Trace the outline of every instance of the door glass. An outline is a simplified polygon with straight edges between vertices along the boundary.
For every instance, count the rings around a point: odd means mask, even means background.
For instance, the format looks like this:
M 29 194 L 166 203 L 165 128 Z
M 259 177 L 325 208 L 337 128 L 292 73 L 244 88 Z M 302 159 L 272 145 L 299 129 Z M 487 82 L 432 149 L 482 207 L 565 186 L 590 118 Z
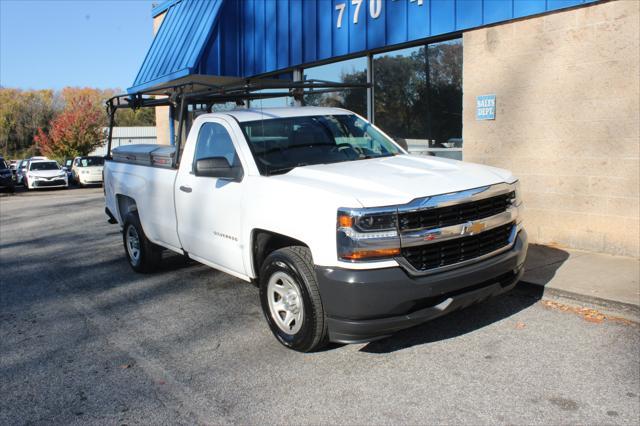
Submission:
M 215 157 L 225 157 L 232 167 L 241 166 L 230 136 L 226 129 L 221 124 L 215 123 L 204 123 L 200 129 L 196 146 L 196 151 L 194 157 L 194 165 L 197 160 Z

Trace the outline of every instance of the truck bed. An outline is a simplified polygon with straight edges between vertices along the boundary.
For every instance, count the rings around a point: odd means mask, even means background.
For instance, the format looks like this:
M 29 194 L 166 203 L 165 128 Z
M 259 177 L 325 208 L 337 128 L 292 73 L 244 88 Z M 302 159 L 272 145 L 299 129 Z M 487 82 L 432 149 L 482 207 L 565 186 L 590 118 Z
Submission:
M 136 201 L 136 206 L 141 223 L 144 224 L 144 231 L 149 240 L 180 252 L 182 247 L 178 236 L 175 209 L 175 201 L 174 186 L 177 174 L 177 170 L 159 162 L 158 159 L 167 159 L 166 152 L 175 151 L 173 147 L 158 145 L 132 145 L 124 147 L 118 147 L 113 152 L 114 158 L 117 151 L 118 157 L 105 162 L 104 173 L 104 187 L 107 207 L 122 225 L 127 212 L 123 207 L 129 205 L 121 200 L 124 196 Z M 154 157 L 155 152 L 162 154 Z

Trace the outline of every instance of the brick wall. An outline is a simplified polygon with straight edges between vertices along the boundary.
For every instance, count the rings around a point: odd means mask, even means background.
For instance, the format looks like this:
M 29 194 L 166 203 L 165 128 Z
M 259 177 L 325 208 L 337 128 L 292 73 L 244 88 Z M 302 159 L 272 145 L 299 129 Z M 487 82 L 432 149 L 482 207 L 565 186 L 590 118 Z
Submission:
M 618 0 L 464 33 L 463 116 L 464 159 L 510 169 L 521 179 L 526 206 L 525 224 L 533 242 L 558 245 L 607 253 L 639 257 L 640 125 L 640 0 Z M 497 94 L 496 121 L 475 121 L 475 97 L 483 94 Z

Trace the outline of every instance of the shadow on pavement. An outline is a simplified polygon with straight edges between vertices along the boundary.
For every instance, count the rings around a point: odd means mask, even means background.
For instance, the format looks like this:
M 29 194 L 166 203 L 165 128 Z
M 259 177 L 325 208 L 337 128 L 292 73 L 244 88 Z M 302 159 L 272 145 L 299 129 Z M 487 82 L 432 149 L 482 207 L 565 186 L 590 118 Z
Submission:
M 533 305 L 542 298 L 543 288 L 521 282 L 512 290 L 499 296 L 438 318 L 415 327 L 395 333 L 390 337 L 370 343 L 360 349 L 362 352 L 382 354 L 405 349 L 415 346 L 454 338 L 474 331 L 507 318 Z
M 542 286 L 546 286 L 554 277 L 559 268 L 565 263 L 570 256 L 568 252 L 555 247 L 533 244 L 529 246 L 527 257 L 525 264 L 525 273 L 521 281 L 536 284 Z

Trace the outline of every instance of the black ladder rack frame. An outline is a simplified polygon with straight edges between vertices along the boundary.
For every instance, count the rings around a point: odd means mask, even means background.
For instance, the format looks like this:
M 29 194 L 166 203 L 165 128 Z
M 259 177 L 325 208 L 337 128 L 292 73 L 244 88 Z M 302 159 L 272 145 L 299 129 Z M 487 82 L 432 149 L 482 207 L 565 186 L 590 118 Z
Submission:
M 109 119 L 106 159 L 111 159 L 111 152 L 113 129 L 117 110 L 126 108 L 135 110 L 141 108 L 153 108 L 161 106 L 169 106 L 178 111 L 178 130 L 175 137 L 176 154 L 175 163 L 179 164 L 182 139 L 182 133 L 186 113 L 189 105 L 206 105 L 209 112 L 214 104 L 234 102 L 240 105 L 245 101 L 283 97 L 292 97 L 298 101 L 302 101 L 304 95 L 320 94 L 353 89 L 366 89 L 371 87 L 371 83 L 348 83 L 334 82 L 314 79 L 295 82 L 271 80 L 267 81 L 246 80 L 243 84 L 216 85 L 200 82 L 195 83 L 191 82 L 164 87 L 160 89 L 151 89 L 131 94 L 122 94 L 114 96 L 106 101 L 106 108 Z M 267 89 L 276 91 L 264 92 L 259 92 Z M 164 96 L 158 98 L 152 96 Z

